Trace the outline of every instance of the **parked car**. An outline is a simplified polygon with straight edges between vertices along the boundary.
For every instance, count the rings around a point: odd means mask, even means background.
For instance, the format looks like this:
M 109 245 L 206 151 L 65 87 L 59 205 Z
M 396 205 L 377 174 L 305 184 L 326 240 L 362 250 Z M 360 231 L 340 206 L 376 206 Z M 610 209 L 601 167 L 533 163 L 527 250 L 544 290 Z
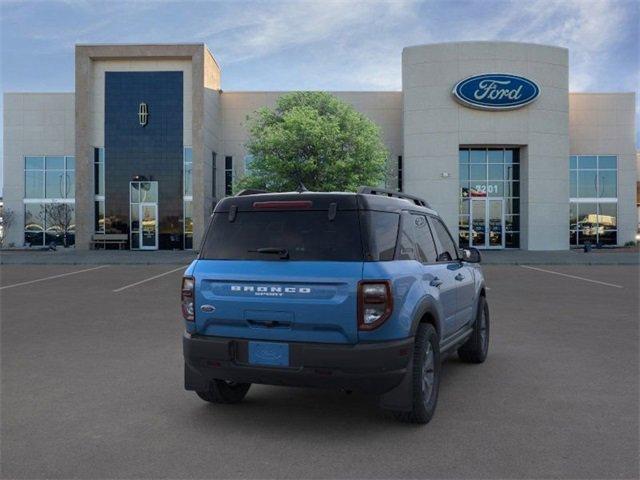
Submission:
M 244 192 L 221 201 L 215 208 L 199 256 L 186 270 L 182 283 L 182 308 L 186 329 L 183 340 L 185 367 L 185 387 L 210 403 L 238 403 L 245 397 L 252 383 L 260 384 L 334 388 L 380 394 L 381 407 L 393 410 L 400 420 L 423 424 L 430 420 L 436 408 L 441 375 L 441 362 L 453 351 L 465 362 L 482 363 L 487 356 L 489 341 L 489 311 L 479 252 L 475 249 L 459 250 L 440 216 L 420 198 L 363 186 L 358 193 L 266 193 Z

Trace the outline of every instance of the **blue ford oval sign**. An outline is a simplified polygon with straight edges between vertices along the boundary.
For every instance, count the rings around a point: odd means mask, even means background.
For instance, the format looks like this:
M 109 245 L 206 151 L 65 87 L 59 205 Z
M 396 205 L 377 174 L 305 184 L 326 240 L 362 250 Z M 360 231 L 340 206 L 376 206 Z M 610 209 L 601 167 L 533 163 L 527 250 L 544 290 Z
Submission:
M 452 92 L 458 101 L 469 107 L 488 110 L 505 110 L 519 108 L 532 102 L 540 95 L 540 89 L 536 83 L 524 77 L 508 74 L 491 73 L 469 77 L 457 83 Z

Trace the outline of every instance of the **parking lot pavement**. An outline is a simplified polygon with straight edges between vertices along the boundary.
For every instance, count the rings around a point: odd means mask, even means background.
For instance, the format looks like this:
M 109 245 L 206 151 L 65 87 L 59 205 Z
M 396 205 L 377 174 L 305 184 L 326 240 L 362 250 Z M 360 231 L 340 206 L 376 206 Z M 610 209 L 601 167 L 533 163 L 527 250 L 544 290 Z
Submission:
M 638 266 L 486 266 L 492 325 L 491 353 L 483 365 L 466 365 L 453 358 L 446 362 L 437 413 L 428 426 L 403 425 L 376 407 L 375 398 L 330 391 L 253 386 L 244 404 L 233 406 L 210 406 L 182 388 L 181 330 L 178 293 L 181 273 L 176 265 L 129 266 L 113 265 L 82 272 L 88 265 L 30 266 L 1 266 L 1 438 L 2 478 L 208 478 L 212 477 L 307 478 L 638 478 Z

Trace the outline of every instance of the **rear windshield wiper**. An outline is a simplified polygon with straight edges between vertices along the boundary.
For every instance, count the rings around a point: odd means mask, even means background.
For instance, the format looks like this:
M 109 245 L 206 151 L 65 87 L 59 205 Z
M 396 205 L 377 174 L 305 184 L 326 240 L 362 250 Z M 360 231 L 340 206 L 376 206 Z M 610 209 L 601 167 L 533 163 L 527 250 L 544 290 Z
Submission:
M 280 259 L 289 259 L 289 253 L 286 248 L 272 247 L 262 247 L 264 248 L 251 249 L 247 251 L 252 253 L 271 254 L 275 254 L 279 255 Z

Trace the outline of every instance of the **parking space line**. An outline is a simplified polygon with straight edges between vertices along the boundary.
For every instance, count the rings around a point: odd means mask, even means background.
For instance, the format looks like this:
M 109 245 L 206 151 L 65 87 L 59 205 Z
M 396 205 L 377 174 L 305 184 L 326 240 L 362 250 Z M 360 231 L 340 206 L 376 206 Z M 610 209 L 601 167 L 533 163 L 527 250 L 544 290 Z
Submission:
M 95 270 L 107 267 L 109 265 L 103 265 L 99 266 L 90 268 L 66 273 L 37 279 L 18 283 L 10 285 L 0 287 L 0 290 L 26 285 L 30 284 L 59 278 L 77 274 Z
M 186 266 L 179 267 L 175 269 L 159 274 L 148 278 L 113 290 L 113 293 L 117 293 L 129 288 L 151 281 L 169 274 L 182 270 L 186 269 L 189 265 L 184 265 Z
M 525 265 L 519 265 L 523 268 L 553 274 L 570 278 L 584 281 L 602 285 L 617 288 L 624 288 L 623 286 L 615 284 L 600 281 L 578 276 L 563 273 L 544 269 Z

